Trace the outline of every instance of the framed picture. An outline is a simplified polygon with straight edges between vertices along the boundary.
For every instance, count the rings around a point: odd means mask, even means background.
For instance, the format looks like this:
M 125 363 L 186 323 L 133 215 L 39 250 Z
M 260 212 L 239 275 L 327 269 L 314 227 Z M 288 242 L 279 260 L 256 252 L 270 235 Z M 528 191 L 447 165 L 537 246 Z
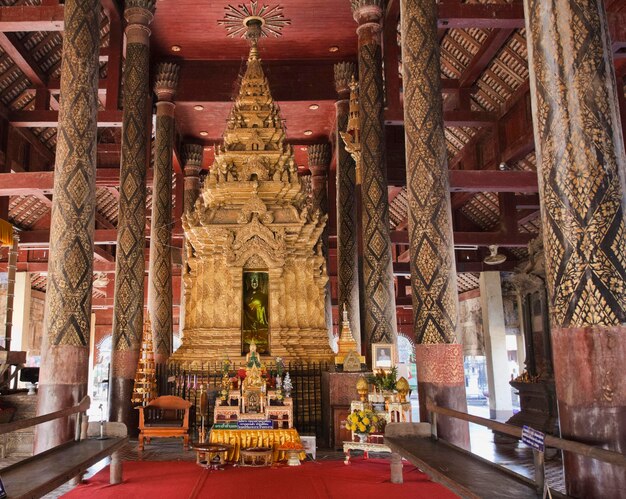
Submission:
M 372 368 L 375 370 L 380 369 L 387 370 L 396 365 L 396 357 L 397 359 L 396 350 L 396 345 L 384 343 L 376 343 L 372 345 Z

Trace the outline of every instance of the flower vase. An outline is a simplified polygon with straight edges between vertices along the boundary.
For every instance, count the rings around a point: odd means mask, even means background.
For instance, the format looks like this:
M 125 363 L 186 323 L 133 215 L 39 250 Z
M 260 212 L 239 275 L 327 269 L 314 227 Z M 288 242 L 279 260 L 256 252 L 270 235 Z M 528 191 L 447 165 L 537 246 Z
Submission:
M 357 433 L 359 440 L 360 443 L 367 443 L 368 435 L 367 433 Z

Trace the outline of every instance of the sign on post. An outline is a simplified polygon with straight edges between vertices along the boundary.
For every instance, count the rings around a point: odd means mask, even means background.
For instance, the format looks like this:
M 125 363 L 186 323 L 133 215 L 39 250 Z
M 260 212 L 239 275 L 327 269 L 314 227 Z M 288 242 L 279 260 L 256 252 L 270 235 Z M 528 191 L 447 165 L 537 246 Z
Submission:
M 522 429 L 522 443 L 523 443 L 540 452 L 544 452 L 545 447 L 544 443 L 545 439 L 545 434 L 528 426 L 524 425 Z

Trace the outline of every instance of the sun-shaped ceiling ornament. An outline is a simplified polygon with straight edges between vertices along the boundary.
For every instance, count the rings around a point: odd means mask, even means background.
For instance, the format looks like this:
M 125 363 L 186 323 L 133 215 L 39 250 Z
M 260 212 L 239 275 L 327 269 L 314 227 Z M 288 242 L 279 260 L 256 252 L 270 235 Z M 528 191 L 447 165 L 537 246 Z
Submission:
M 223 19 L 218 20 L 218 24 L 225 26 L 229 37 L 234 37 L 238 36 L 248 39 L 251 44 L 256 45 L 260 37 L 268 37 L 271 35 L 278 37 L 282 35 L 281 31 L 286 26 L 291 25 L 291 20 L 284 17 L 283 12 L 283 7 L 278 5 L 272 6 L 264 5 L 260 8 L 257 0 L 252 0 L 249 5 L 245 4 L 240 4 L 236 7 L 229 5 L 225 8 L 226 12 Z

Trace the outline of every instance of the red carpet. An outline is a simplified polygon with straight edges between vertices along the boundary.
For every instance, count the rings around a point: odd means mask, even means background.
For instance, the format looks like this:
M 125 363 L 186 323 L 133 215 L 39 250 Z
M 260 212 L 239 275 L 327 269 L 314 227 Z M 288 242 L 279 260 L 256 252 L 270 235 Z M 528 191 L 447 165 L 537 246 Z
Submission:
M 450 499 L 458 497 L 442 486 L 430 481 L 427 476 L 411 465 L 404 465 L 404 485 L 390 484 L 390 469 L 388 461 L 373 459 L 367 460 L 356 458 L 347 466 L 341 461 L 305 462 L 301 467 L 241 468 L 228 467 L 225 471 L 207 471 L 190 462 L 123 462 L 124 483 L 114 486 L 109 485 L 109 467 L 103 470 L 64 496 L 69 499 L 94 498 L 130 498 L 134 499 L 177 498 L 186 499 L 199 498 L 274 499 L 278 498 L 293 499 L 351 499 L 396 499 L 409 498 Z

